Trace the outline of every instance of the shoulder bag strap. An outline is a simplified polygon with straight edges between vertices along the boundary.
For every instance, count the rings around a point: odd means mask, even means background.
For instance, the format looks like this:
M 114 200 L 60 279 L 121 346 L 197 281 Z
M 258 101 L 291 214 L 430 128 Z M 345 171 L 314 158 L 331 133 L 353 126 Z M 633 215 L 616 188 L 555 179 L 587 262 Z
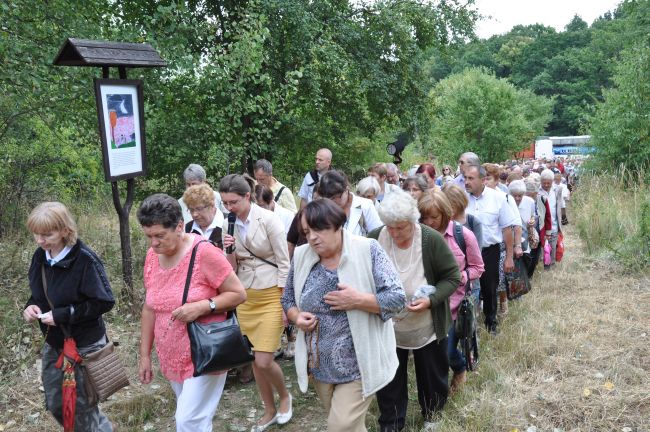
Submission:
M 267 264 L 272 266 L 276 268 L 278 268 L 278 265 L 272 262 L 260 257 L 256 255 L 248 248 L 242 242 L 242 245 L 253 257 L 262 261 Z
M 186 303 L 191 279 L 195 260 L 198 247 L 201 243 L 205 242 L 210 243 L 214 245 L 213 241 L 205 240 L 201 240 L 193 247 L 190 261 L 187 274 L 182 301 L 182 305 Z
M 277 202 L 279 200 L 283 191 L 286 187 L 287 186 L 282 186 L 276 195 L 275 194 L 274 201 Z
M 44 264 L 42 264 L 41 269 L 42 283 L 46 299 L 50 307 L 52 314 L 53 314 L 54 307 L 48 295 L 48 288 Z M 63 333 L 65 338 L 70 338 L 71 334 L 70 330 L 68 326 L 61 323 L 59 325 Z

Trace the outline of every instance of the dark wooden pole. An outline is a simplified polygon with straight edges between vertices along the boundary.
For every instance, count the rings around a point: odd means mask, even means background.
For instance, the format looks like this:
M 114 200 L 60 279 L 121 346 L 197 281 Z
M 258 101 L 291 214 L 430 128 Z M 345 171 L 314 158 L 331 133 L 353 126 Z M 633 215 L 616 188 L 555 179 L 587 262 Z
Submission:
M 129 215 L 133 203 L 134 193 L 134 179 L 131 178 L 127 180 L 127 190 L 124 204 L 122 204 L 119 189 L 118 181 L 111 182 L 113 203 L 117 213 L 119 221 L 120 237 L 122 261 L 122 273 L 125 290 L 121 291 L 122 300 L 133 307 L 135 298 L 133 284 L 133 265 L 130 232 Z M 118 67 L 120 79 L 126 79 L 126 71 L 125 67 Z M 103 78 L 109 78 L 109 71 L 108 67 L 103 67 Z

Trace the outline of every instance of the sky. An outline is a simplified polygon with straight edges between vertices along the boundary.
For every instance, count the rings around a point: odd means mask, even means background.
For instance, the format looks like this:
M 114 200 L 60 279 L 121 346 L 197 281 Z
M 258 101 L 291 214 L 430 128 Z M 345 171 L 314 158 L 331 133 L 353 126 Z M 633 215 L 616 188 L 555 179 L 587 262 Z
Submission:
M 579 15 L 584 21 L 591 25 L 594 20 L 608 11 L 613 11 L 622 0 L 475 0 L 475 5 L 481 15 L 493 17 L 477 22 L 476 32 L 479 38 L 488 38 L 493 35 L 506 33 L 514 26 L 520 24 L 525 25 L 539 23 L 553 27 L 558 31 L 562 31 L 571 20 L 575 14 Z

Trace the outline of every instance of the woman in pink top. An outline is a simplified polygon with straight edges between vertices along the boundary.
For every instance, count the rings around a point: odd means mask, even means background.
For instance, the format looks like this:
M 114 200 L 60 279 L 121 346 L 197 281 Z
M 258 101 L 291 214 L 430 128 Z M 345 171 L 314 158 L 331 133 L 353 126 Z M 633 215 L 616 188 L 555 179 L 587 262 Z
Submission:
M 456 320 L 459 306 L 464 296 L 469 281 L 479 279 L 484 270 L 484 265 L 479 245 L 475 236 L 469 229 L 461 226 L 466 251 L 463 252 L 455 239 L 454 232 L 456 222 L 452 220 L 453 210 L 447 196 L 442 192 L 433 190 L 423 195 L 418 202 L 418 209 L 421 214 L 420 222 L 436 230 L 442 234 L 455 257 L 461 273 L 461 281 L 455 292 L 450 296 L 449 300 L 452 319 Z M 450 366 L 454 374 L 450 388 L 450 394 L 460 388 L 466 380 L 466 364 L 462 353 L 458 348 L 458 339 L 455 334 L 455 325 L 451 325 L 448 336 L 448 352 Z
M 187 302 L 183 305 L 182 300 L 192 249 L 201 240 L 200 236 L 190 233 L 185 233 L 181 208 L 176 199 L 164 194 L 155 194 L 144 200 L 137 213 L 138 220 L 151 245 L 145 260 L 144 271 L 144 284 L 146 295 L 141 317 L 141 334 L 139 376 L 141 381 L 146 384 L 152 381 L 151 351 L 154 342 L 162 374 L 169 380 L 177 398 L 175 417 L 177 431 L 188 432 L 199 432 L 212 431 L 212 419 L 216 411 L 226 379 L 226 372 L 195 377 L 186 323 L 196 320 L 203 322 L 224 321 L 227 312 L 247 300 L 244 288 L 220 250 L 208 243 L 199 245 L 197 251 L 189 289 Z

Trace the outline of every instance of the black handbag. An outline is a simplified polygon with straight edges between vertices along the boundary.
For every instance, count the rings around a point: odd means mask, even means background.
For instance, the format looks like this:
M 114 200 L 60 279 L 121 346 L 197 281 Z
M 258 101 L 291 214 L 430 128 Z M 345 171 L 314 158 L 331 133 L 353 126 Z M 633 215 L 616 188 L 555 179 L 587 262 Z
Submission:
M 253 346 L 245 335 L 242 334 L 234 311 L 228 311 L 226 320 L 222 322 L 201 323 L 194 321 L 186 324 L 190 342 L 191 356 L 194 367 L 194 377 L 218 371 L 224 371 L 250 363 L 254 360 Z M 196 253 L 199 245 L 204 242 L 212 243 L 203 239 L 193 248 L 184 289 L 182 304 L 186 304 Z

